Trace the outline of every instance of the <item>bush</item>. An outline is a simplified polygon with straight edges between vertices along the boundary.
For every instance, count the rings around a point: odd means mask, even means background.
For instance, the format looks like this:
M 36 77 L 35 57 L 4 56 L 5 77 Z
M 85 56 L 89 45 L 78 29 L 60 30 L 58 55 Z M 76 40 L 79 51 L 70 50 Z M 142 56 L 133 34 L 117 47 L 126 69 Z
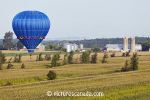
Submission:
M 133 70 L 138 70 L 139 59 L 137 53 L 134 53 L 132 57 L 131 58 L 131 63 L 130 63 L 132 71 Z
M 58 62 L 60 58 L 60 55 L 58 54 L 56 54 L 52 57 L 51 66 L 52 67 L 60 66 L 60 63 Z
M 129 71 L 130 70 L 128 60 L 126 60 L 124 67 L 122 67 L 121 71 L 124 72 Z
M 45 56 L 45 60 L 50 61 L 51 59 L 51 55 L 50 54 L 46 54 Z
M 4 84 L 4 86 L 8 86 L 12 85 L 12 83 L 8 81 Z
M 8 62 L 7 69 L 13 69 L 13 64 L 9 63 Z
M 91 50 L 94 52 L 100 52 L 102 50 L 99 48 L 95 48 Z
M 56 79 L 56 73 L 53 71 L 49 71 L 47 75 L 48 79 L 48 80 L 52 80 Z
M 68 62 L 69 64 L 73 64 L 73 59 L 74 53 L 75 52 L 71 51 L 68 57 Z
M 68 55 L 66 54 L 65 53 L 63 61 L 63 65 L 69 64 L 68 63 L 68 58 L 67 60 Z
M 90 62 L 90 52 L 88 51 L 84 52 L 82 54 L 82 63 L 85 63 L 86 64 Z
M 91 59 L 91 63 L 92 63 L 96 64 L 97 62 L 97 53 L 93 54 L 95 55 L 92 55 Z
M 115 57 L 115 53 L 113 53 L 109 56 L 114 57 Z
M 41 53 L 37 56 L 36 61 L 43 61 L 42 53 Z
M 21 62 L 22 55 L 20 53 L 18 56 L 17 54 L 14 58 L 14 62 L 16 63 L 17 61 L 17 63 Z
M 26 67 L 24 63 L 21 65 L 21 69 L 25 69 L 25 67 Z
M 1 53 L 3 52 L 0 51 L 0 70 L 2 70 L 2 66 L 6 61 L 5 55 Z
M 125 52 L 127 53 L 123 53 L 122 56 L 123 57 L 129 57 L 130 56 L 130 52 Z
M 108 54 L 106 53 L 105 52 L 102 60 L 102 63 L 107 63 Z

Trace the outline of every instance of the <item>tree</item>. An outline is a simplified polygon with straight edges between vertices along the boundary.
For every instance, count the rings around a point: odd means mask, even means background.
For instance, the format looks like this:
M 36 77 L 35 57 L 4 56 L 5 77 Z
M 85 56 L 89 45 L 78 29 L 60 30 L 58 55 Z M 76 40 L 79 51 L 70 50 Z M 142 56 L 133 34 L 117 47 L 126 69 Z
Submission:
M 92 55 L 91 59 L 91 63 L 97 63 L 97 53 L 93 54 L 95 55 Z
M 51 67 L 55 67 L 60 65 L 58 62 L 60 58 L 60 55 L 58 54 L 54 54 L 53 58 L 52 56 Z
M 126 72 L 124 71 L 129 71 L 129 61 L 127 60 L 126 59 L 124 67 L 122 67 L 121 71 Z
M 86 51 L 87 52 L 83 52 L 82 55 L 82 63 L 89 63 L 90 61 L 90 52 Z
M 93 52 L 100 52 L 102 50 L 99 48 L 95 48 L 94 47 Z
M 21 61 L 22 59 L 22 55 L 20 53 L 18 57 L 19 58 L 18 62 L 23 62 Z
M 12 32 L 9 32 L 5 33 L 5 35 L 3 41 L 3 48 L 9 50 L 11 50 L 13 47 L 13 33 Z
M 131 64 L 131 70 L 138 70 L 139 60 L 137 53 L 134 53 L 132 57 L 131 56 L 131 61 L 130 66 Z
M 37 56 L 36 61 L 43 61 L 42 53 L 41 53 Z
M 0 51 L 0 70 L 2 70 L 2 66 L 6 61 L 5 55 L 1 52 L 3 51 Z
M 67 60 L 68 55 L 66 53 L 64 56 L 63 65 L 69 64 L 68 63 L 68 58 Z
M 25 67 L 26 67 L 24 63 L 22 63 L 21 68 L 21 69 L 25 69 Z
M 10 63 L 8 63 L 7 68 L 8 69 L 13 69 L 13 67 L 14 65 Z
M 73 64 L 73 57 L 74 53 L 75 52 L 71 51 L 68 57 L 68 62 L 69 64 Z
M 46 54 L 45 56 L 45 60 L 47 60 L 47 61 L 51 60 L 51 55 L 50 54 Z
M 148 51 L 150 47 L 150 42 L 144 42 L 142 45 L 142 50 L 144 51 Z
M 19 40 L 17 43 L 17 49 L 19 50 L 23 48 L 24 46 Z
M 57 76 L 55 72 L 53 71 L 49 71 L 47 75 L 48 79 L 48 80 L 52 80 L 56 79 L 56 75 Z
M 14 62 L 20 63 L 21 61 L 22 55 L 20 53 L 18 56 L 17 54 L 14 58 Z
M 108 54 L 106 53 L 105 52 L 102 60 L 102 63 L 107 63 Z

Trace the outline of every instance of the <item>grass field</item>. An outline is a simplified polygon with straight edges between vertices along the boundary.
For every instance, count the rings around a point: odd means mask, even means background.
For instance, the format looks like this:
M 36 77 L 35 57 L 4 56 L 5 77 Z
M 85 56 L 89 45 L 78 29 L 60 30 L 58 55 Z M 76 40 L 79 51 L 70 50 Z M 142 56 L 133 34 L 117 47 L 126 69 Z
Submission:
M 108 57 L 108 63 L 106 64 L 101 64 L 100 62 L 102 58 L 103 53 L 99 53 L 99 60 L 98 58 L 99 63 L 97 64 L 76 64 L 61 66 L 53 68 L 47 68 L 48 65 L 50 65 L 50 61 L 35 61 L 37 55 L 33 55 L 31 60 L 30 58 L 26 53 L 22 58 L 23 63 L 25 63 L 26 67 L 25 69 L 20 69 L 21 63 L 13 63 L 14 65 L 14 69 L 9 69 L 11 70 L 6 69 L 7 64 L 3 64 L 3 70 L 0 70 L 0 100 L 150 100 L 150 52 L 140 52 L 139 54 L 138 52 L 139 58 L 139 71 L 121 72 L 119 71 L 124 64 L 126 59 L 130 59 L 130 57 L 124 58 L 126 57 L 120 57 L 121 53 L 117 53 L 117 57 L 112 58 Z M 74 92 L 78 91 L 87 92 L 85 91 L 96 92 L 103 92 L 105 96 L 99 97 L 48 97 L 46 94 L 47 91 L 70 91 Z M 46 75 L 50 69 L 56 71 L 57 75 L 57 79 L 52 81 L 48 80 L 47 79 Z M 7 59 L 11 58 L 16 53 L 14 52 L 8 52 L 4 51 L 5 54 L 7 54 Z M 5 86 L 9 81 L 12 85 L 10 86 Z M 76 58 L 79 55 L 75 55 Z M 11 55 L 8 54 L 11 53 Z

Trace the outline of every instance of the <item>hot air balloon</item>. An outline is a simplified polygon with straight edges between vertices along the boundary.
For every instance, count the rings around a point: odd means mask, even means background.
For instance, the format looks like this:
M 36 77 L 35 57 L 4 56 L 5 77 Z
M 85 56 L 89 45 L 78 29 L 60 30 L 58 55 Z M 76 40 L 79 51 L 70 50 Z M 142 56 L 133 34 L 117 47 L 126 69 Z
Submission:
M 28 53 L 30 53 L 30 54 L 34 52 L 34 48 L 35 50 L 37 46 L 41 43 L 44 38 L 45 40 L 45 38 L 49 31 L 50 27 L 50 21 L 47 15 L 41 12 L 37 11 L 24 11 L 19 13 L 13 18 L 12 25 L 13 29 L 15 34 L 16 34 L 18 40 L 19 39 L 24 46 L 28 49 Z

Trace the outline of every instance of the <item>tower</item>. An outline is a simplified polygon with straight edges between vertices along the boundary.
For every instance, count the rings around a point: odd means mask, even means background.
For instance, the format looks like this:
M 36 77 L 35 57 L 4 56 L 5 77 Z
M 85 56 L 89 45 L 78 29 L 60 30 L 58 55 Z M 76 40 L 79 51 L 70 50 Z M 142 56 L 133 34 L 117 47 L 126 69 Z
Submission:
M 135 37 L 132 37 L 131 40 L 131 52 L 135 52 Z
M 128 50 L 128 37 L 124 37 L 123 40 L 123 51 L 127 52 Z

